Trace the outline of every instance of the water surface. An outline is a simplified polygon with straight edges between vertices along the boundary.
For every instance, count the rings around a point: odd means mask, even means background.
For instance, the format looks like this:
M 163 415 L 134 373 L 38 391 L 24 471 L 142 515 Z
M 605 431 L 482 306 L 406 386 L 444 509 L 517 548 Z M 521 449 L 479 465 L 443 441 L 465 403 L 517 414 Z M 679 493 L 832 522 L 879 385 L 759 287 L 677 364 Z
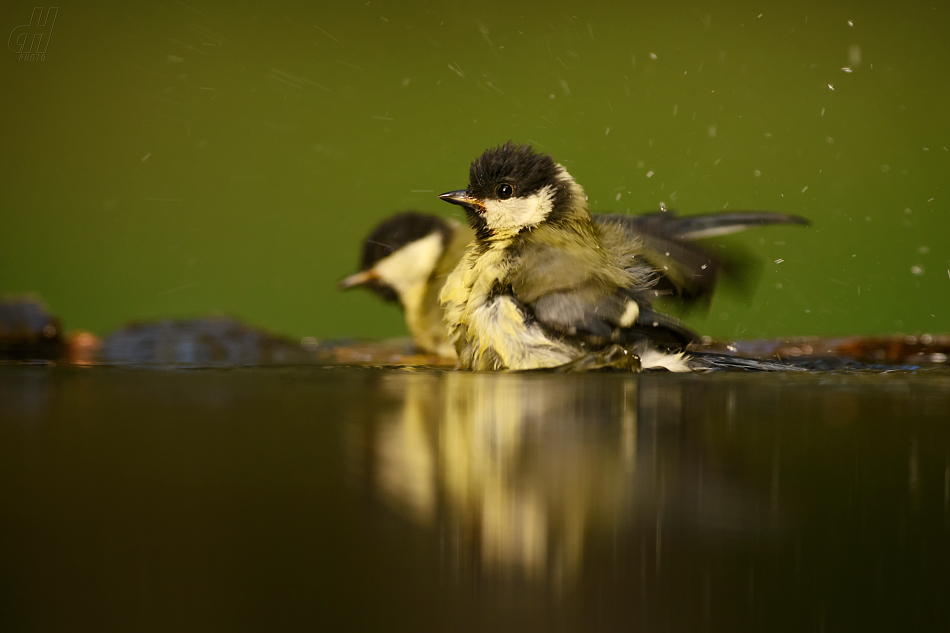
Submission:
M 418 630 L 640 630 L 644 631 L 827 630 L 947 630 L 950 612 L 950 377 L 940 374 L 762 376 L 483 375 L 428 371 L 308 368 L 183 371 L 0 366 L 0 625 L 3 630 L 377 630 L 410 626 Z

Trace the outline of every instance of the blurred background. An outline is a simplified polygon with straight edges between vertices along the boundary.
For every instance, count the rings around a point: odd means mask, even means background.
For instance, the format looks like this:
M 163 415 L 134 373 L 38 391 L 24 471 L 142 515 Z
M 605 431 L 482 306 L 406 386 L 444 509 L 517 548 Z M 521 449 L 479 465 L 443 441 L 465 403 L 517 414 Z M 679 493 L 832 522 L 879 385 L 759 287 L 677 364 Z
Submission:
M 483 2 L 459 4 L 375 0 L 354 3 L 177 1 L 141 3 L 87 2 L 59 6 L 43 61 L 22 61 L 14 29 L 30 22 L 34 4 L 15 1 L 0 7 L 0 26 L 11 38 L 0 56 L 4 129 L 0 159 L 0 293 L 38 292 L 67 326 L 105 334 L 130 320 L 224 313 L 293 336 L 398 336 L 405 332 L 400 313 L 366 293 L 338 294 L 333 284 L 356 268 L 361 240 L 379 220 L 408 208 L 458 217 L 436 194 L 466 186 L 468 163 L 488 147 L 515 138 L 551 154 L 583 184 L 596 211 L 640 213 L 664 205 L 685 214 L 726 209 L 765 209 L 807 216 L 814 226 L 765 228 L 734 239 L 761 260 L 753 298 L 717 297 L 707 314 L 693 315 L 688 321 L 704 334 L 725 338 L 947 331 L 950 327 L 950 224 L 948 217 L 950 9 L 935 2 L 651 3 Z

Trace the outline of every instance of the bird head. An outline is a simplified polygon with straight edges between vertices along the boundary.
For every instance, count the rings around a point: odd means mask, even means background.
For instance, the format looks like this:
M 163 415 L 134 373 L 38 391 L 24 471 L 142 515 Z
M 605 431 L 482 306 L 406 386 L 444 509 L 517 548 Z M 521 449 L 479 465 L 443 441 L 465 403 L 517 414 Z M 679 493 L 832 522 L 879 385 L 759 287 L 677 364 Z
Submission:
M 347 289 L 359 286 L 366 288 L 387 301 L 405 303 L 405 298 L 410 291 L 426 283 L 433 273 L 452 235 L 453 229 L 450 222 L 436 216 L 409 211 L 397 214 L 377 225 L 366 238 L 363 245 L 360 271 L 340 281 L 338 289 Z
M 589 215 L 584 191 L 563 167 L 546 154 L 536 153 L 530 145 L 519 145 L 510 141 L 501 146 L 487 150 L 471 164 L 468 189 L 441 194 L 441 199 L 464 208 L 479 240 L 484 241 L 506 239 L 544 223 L 578 215 Z

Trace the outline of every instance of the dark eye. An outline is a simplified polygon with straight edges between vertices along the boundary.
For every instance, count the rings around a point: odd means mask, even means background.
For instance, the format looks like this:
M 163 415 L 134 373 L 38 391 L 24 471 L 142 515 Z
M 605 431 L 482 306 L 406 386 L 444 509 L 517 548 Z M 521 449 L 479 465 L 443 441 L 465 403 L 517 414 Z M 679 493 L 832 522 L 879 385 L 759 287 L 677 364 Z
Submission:
M 514 192 L 512 186 L 506 183 L 505 184 L 501 184 L 496 187 L 495 192 L 498 199 L 505 200 L 511 198 Z

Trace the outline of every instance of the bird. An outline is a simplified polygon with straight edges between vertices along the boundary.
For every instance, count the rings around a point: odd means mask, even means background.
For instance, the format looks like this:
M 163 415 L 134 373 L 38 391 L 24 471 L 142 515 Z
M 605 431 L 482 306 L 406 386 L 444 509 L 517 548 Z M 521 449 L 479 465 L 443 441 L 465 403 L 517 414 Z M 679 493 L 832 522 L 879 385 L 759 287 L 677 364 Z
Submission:
M 438 294 L 447 277 L 476 235 L 472 228 L 455 220 L 417 211 L 403 211 L 387 218 L 374 227 L 363 242 L 359 271 L 337 283 L 340 290 L 362 287 L 376 294 L 385 301 L 400 304 L 414 344 L 420 351 L 450 359 L 456 358 L 455 349 L 449 342 Z M 681 217 L 674 210 L 662 210 L 636 215 L 612 214 L 593 214 L 594 222 L 607 230 L 622 231 L 628 240 L 642 242 L 644 256 L 650 259 L 660 273 L 650 292 L 655 297 L 668 297 L 687 307 L 700 302 L 708 302 L 721 276 L 738 277 L 749 263 L 734 253 L 727 255 L 715 254 L 693 241 L 733 233 L 753 227 L 782 223 L 808 223 L 803 218 L 783 213 L 756 211 L 715 212 Z
M 596 222 L 591 214 L 583 187 L 552 157 L 512 141 L 487 150 L 470 165 L 468 189 L 447 192 L 438 197 L 463 208 L 476 237 L 445 282 L 439 295 L 450 341 L 455 348 L 459 370 L 533 370 L 584 371 L 604 369 L 635 371 L 658 369 L 679 372 L 723 367 L 751 368 L 744 360 L 686 351 L 698 338 L 697 334 L 676 318 L 653 309 L 653 300 L 665 292 L 691 299 L 708 293 L 715 278 L 715 262 L 688 240 L 704 235 L 728 232 L 761 222 L 746 218 L 745 224 L 736 217 L 696 219 L 650 214 L 634 221 L 617 218 Z M 775 222 L 808 223 L 798 216 L 785 216 Z
M 337 284 L 340 289 L 363 287 L 373 292 L 388 302 L 397 302 L 402 308 L 408 329 L 415 345 L 423 352 L 447 358 L 455 358 L 455 351 L 448 339 L 438 295 L 445 278 L 456 266 L 474 237 L 474 232 L 458 221 L 415 211 L 405 211 L 388 218 L 375 227 L 363 242 L 360 271 L 347 277 Z

